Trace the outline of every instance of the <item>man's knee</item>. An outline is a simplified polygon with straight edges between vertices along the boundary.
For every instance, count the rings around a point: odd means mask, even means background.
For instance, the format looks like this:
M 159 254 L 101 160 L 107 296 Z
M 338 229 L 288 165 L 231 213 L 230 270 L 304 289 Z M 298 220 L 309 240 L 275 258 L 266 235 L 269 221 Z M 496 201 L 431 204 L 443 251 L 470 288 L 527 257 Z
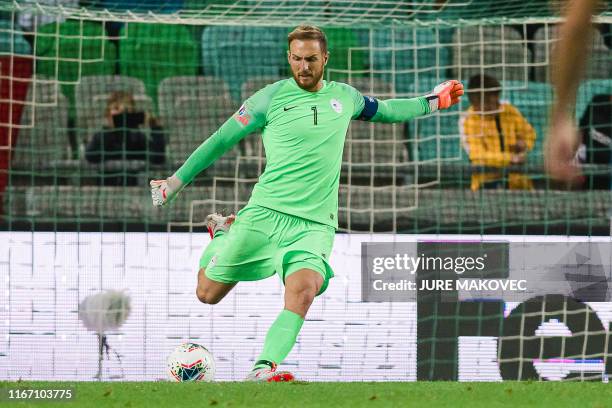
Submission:
M 213 281 L 206 277 L 205 269 L 201 268 L 198 273 L 198 279 L 196 293 L 197 298 L 203 303 L 212 305 L 220 302 L 232 289 L 236 283 L 229 283 L 229 284 Z
M 199 301 L 206 304 L 213 305 L 219 303 L 222 298 L 222 297 L 216 295 L 207 289 L 200 287 L 199 284 L 196 290 L 196 295 Z
M 196 295 L 199 301 L 206 304 L 218 304 L 222 297 L 216 296 L 214 292 L 210 290 L 209 285 L 207 285 L 208 281 L 205 275 L 205 269 L 201 268 L 198 273 L 198 281 L 196 291 Z
M 296 279 L 290 279 L 291 275 L 285 282 L 286 286 L 285 291 L 286 298 L 293 303 L 307 307 L 312 303 L 318 292 L 323 282 L 322 276 L 315 272 L 311 271 L 312 273 L 307 277 L 302 274 L 302 278 Z
M 311 304 L 315 297 L 317 293 L 316 288 L 310 286 L 307 287 L 298 288 L 292 289 L 286 289 L 286 293 L 288 298 L 294 302 L 298 304 L 306 306 Z

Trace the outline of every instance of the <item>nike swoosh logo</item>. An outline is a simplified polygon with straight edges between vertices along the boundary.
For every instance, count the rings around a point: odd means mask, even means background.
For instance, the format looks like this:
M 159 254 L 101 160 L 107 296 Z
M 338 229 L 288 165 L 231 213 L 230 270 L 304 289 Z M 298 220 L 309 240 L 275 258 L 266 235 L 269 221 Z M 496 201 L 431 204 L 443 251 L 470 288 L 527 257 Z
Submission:
M 292 106 L 290 107 L 284 107 L 284 111 L 288 111 L 292 109 L 298 107 L 296 106 Z

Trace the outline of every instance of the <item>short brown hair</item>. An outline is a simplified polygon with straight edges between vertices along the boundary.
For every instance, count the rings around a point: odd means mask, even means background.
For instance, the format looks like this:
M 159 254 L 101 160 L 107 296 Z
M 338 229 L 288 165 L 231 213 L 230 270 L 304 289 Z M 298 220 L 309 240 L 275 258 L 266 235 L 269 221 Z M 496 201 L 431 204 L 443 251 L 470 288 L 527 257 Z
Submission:
M 501 85 L 499 81 L 494 77 L 489 75 L 483 74 L 478 74 L 473 76 L 469 79 L 468 86 L 468 98 L 472 104 L 480 98 L 485 95 L 490 94 L 501 94 Z
M 106 116 L 109 116 L 114 104 L 120 104 L 124 105 L 126 111 L 130 112 L 134 110 L 135 106 L 135 102 L 132 93 L 125 91 L 113 91 L 109 96 L 106 107 L 105 112 Z
M 290 47 L 291 42 L 294 40 L 318 40 L 323 54 L 327 54 L 327 39 L 325 33 L 319 28 L 315 26 L 304 25 L 300 25 L 288 34 L 288 46 Z

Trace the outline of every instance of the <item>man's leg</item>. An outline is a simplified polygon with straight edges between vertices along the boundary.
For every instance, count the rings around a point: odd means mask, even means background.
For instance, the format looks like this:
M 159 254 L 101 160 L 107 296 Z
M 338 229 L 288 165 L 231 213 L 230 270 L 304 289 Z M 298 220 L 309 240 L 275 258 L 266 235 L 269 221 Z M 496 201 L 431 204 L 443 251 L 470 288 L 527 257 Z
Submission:
M 237 282 L 224 282 L 213 280 L 207 277 L 205 271 L 213 257 L 219 252 L 225 243 L 229 229 L 235 220 L 235 215 L 225 217 L 219 214 L 212 214 L 207 217 L 207 226 L 212 240 L 207 247 L 200 260 L 200 268 L 198 272 L 196 293 L 197 297 L 202 303 L 211 304 L 217 304 L 230 292 Z
M 253 220 L 257 220 L 258 215 L 256 210 L 247 208 L 242 210 L 240 220 L 232 215 L 225 217 L 218 214 L 212 214 L 207 217 L 207 224 L 212 240 L 206 248 L 201 257 L 196 292 L 198 299 L 202 302 L 208 304 L 215 304 L 222 300 L 239 281 L 264 279 L 274 273 L 274 265 L 271 256 L 270 244 L 266 233 L 251 227 Z
M 285 293 L 284 297 L 285 305 L 284 309 L 298 315 L 304 319 L 315 297 L 319 293 L 324 281 L 323 276 L 318 272 L 308 269 L 300 269 L 287 277 L 285 283 Z
M 284 308 L 272 325 L 267 334 L 265 341 L 263 350 L 258 359 L 262 363 L 256 363 L 255 367 L 269 365 L 263 361 L 279 364 L 285 359 L 293 347 L 303 323 L 307 312 L 320 289 L 324 281 L 322 275 L 315 271 L 308 269 L 300 269 L 287 277 L 285 283 Z
M 198 282 L 196 292 L 197 297 L 202 303 L 211 304 L 216 304 L 228 294 L 237 283 L 224 283 L 211 280 L 205 274 L 205 268 L 200 268 L 198 274 Z
M 293 375 L 286 372 L 275 372 L 277 364 L 281 363 L 291 351 L 303 324 L 305 317 L 315 297 L 319 292 L 324 283 L 324 279 L 320 272 L 304 268 L 291 273 L 285 280 L 285 304 L 283 309 L 268 331 L 265 341 L 263 350 L 255 364 L 254 371 L 250 374 L 249 379 L 258 380 L 273 381 L 293 381 Z

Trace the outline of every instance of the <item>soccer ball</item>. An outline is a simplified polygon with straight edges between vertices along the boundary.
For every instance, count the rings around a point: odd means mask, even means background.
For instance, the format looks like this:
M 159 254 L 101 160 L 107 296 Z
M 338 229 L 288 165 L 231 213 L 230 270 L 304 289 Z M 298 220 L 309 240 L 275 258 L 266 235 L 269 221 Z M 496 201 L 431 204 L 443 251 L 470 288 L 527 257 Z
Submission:
M 200 345 L 192 343 L 183 343 L 176 348 L 169 356 L 167 362 L 167 369 L 171 379 L 178 382 L 193 381 L 213 381 L 215 373 L 215 363 L 212 354 L 204 347 Z

